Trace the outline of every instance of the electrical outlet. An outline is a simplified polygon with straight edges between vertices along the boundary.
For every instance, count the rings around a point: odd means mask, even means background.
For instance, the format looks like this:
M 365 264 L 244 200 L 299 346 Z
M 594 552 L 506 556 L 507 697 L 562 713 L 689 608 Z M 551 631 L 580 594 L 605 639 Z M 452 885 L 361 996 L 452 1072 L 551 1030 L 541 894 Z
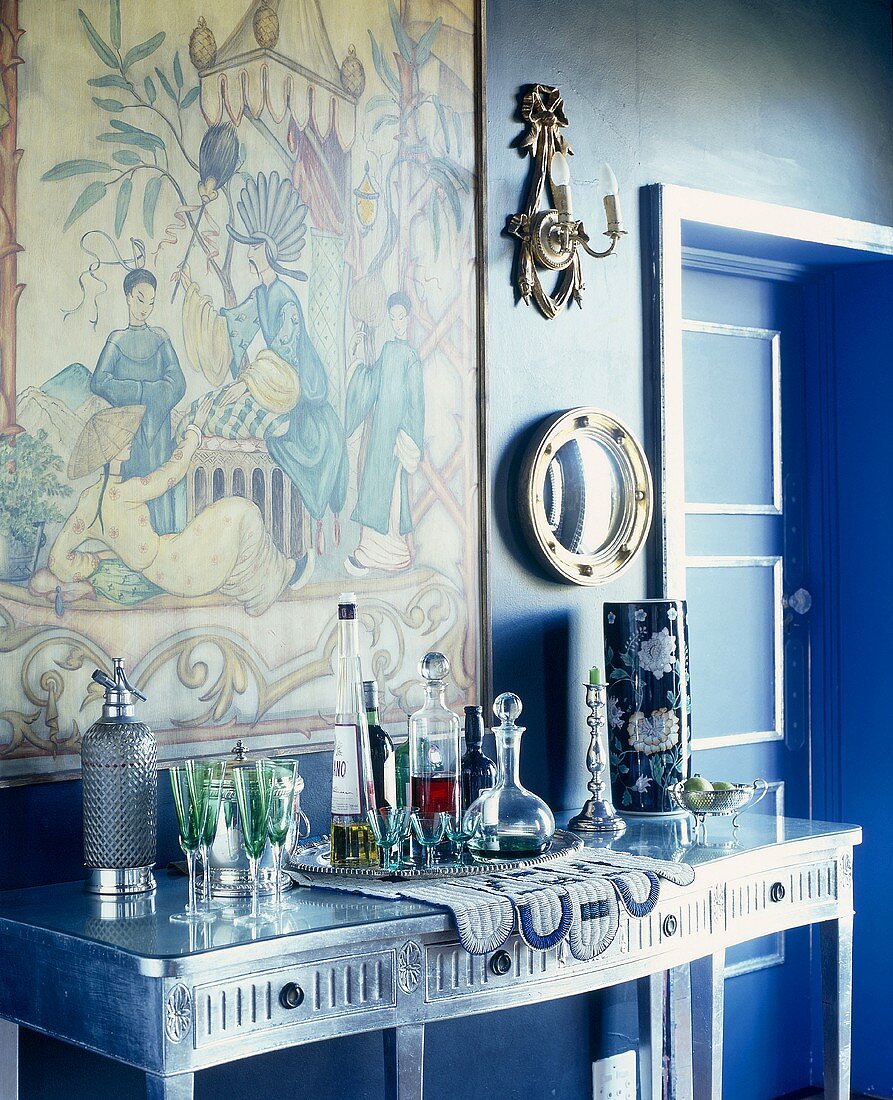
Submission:
M 631 1050 L 593 1063 L 593 1100 L 636 1100 L 637 1095 L 636 1082 L 637 1060 L 635 1051 Z

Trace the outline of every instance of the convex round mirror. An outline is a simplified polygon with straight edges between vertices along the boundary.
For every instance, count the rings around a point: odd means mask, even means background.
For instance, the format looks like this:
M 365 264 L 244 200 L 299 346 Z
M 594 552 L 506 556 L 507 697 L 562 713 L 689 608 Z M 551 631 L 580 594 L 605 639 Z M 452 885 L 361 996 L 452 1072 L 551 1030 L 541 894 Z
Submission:
M 652 518 L 653 494 L 649 465 L 639 442 L 625 425 L 601 410 L 586 407 L 565 411 L 549 419 L 531 442 L 522 467 L 520 512 L 532 546 L 550 570 L 568 582 L 586 585 L 600 585 L 626 568 L 643 546 Z

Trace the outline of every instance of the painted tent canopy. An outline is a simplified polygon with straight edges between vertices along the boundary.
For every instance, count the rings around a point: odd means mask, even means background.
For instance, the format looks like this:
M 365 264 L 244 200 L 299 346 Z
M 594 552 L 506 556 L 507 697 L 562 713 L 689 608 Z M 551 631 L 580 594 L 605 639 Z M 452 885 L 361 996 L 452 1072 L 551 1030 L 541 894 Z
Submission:
M 223 0 L 210 7 L 195 0 L 142 5 L 126 0 L 0 2 L 0 665 L 0 782 L 18 782 L 73 774 L 79 767 L 80 734 L 98 714 L 92 670 L 121 655 L 148 701 L 142 713 L 158 732 L 162 759 L 226 751 L 238 735 L 258 750 L 327 741 L 333 701 L 334 605 L 342 589 L 357 592 L 367 645 L 366 674 L 378 677 L 392 718 L 415 706 L 415 664 L 426 649 L 442 648 L 452 661 L 457 699 L 479 685 L 481 649 L 474 73 L 476 14 L 472 0 L 442 6 L 429 0 Z

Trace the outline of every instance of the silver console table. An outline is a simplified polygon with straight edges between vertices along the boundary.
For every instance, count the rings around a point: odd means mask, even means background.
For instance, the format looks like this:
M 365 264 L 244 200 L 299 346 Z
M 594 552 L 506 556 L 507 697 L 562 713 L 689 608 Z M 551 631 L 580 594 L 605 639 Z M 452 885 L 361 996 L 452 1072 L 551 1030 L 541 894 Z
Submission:
M 686 846 L 680 822 L 634 824 L 615 846 L 664 858 L 684 859 L 696 866 L 696 883 L 685 890 L 664 883 L 659 907 L 644 921 L 623 918 L 613 946 L 591 964 L 528 949 L 517 936 L 490 957 L 471 957 L 459 944 L 445 912 L 411 902 L 384 902 L 315 889 L 295 891 L 279 926 L 252 937 L 222 918 L 204 929 L 170 923 L 168 914 L 185 903 L 185 882 L 162 873 L 153 903 L 138 905 L 126 917 L 98 907 L 78 883 L 0 893 L 0 1100 L 18 1100 L 18 1027 L 31 1028 L 139 1068 L 145 1073 L 148 1100 L 192 1100 L 195 1072 L 255 1054 L 355 1032 L 382 1030 L 389 1058 L 388 1100 L 421 1100 L 425 1023 L 559 998 L 638 980 L 642 1100 L 660 1100 L 664 976 L 669 970 L 671 995 L 677 996 L 673 1069 L 677 1096 L 716 1100 L 721 1096 L 724 952 L 730 945 L 793 927 L 818 923 L 822 949 L 825 1097 L 849 1098 L 853 848 L 862 839 L 859 828 L 752 815 L 743 819 L 736 849 Z M 713 828 L 716 839 L 730 835 L 722 821 Z

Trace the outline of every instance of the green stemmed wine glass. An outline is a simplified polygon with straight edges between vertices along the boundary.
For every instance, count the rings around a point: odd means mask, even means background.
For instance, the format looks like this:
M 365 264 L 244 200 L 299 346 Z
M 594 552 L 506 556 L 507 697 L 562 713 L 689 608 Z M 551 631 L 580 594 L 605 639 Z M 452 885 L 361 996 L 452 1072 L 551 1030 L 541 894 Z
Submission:
M 253 765 L 241 765 L 233 768 L 234 783 L 242 830 L 243 840 L 248 858 L 251 884 L 251 912 L 238 918 L 232 923 L 256 929 L 259 921 L 258 900 L 258 875 L 259 863 L 266 845 L 272 774 L 263 767 L 264 761 L 258 761 Z
M 186 856 L 188 875 L 188 904 L 185 912 L 172 914 L 170 920 L 191 923 L 211 921 L 215 919 L 213 913 L 197 908 L 195 870 L 196 854 L 202 842 L 211 794 L 213 763 L 195 760 L 186 760 L 183 764 L 172 766 L 169 773 L 178 821 L 180 845 Z
M 446 814 L 445 831 L 457 859 L 459 858 L 465 845 L 479 833 L 482 827 L 482 814 L 478 811 L 472 813 L 467 811 L 460 815 Z
M 383 867 L 387 870 L 396 871 L 402 867 L 402 846 L 410 831 L 410 811 L 406 808 L 397 808 L 385 806 L 379 809 L 367 811 L 367 818 L 379 849 Z
M 270 782 L 270 797 L 267 821 L 267 837 L 270 842 L 274 866 L 274 893 L 272 907 L 275 912 L 281 911 L 282 905 L 281 870 L 283 849 L 292 823 L 297 771 L 297 763 L 293 761 L 280 761 L 267 759 L 259 762 L 259 766 Z
M 200 850 L 203 874 L 203 908 L 207 913 L 222 907 L 213 901 L 212 896 L 210 874 L 210 850 L 216 835 L 226 762 L 216 761 L 211 764 L 209 796 L 204 826 L 201 837 Z
M 411 815 L 412 829 L 418 842 L 423 848 L 425 852 L 425 867 L 429 869 L 433 864 L 434 850 L 443 839 L 445 834 L 447 814 L 443 812 L 422 816 L 418 810 L 413 810 Z

